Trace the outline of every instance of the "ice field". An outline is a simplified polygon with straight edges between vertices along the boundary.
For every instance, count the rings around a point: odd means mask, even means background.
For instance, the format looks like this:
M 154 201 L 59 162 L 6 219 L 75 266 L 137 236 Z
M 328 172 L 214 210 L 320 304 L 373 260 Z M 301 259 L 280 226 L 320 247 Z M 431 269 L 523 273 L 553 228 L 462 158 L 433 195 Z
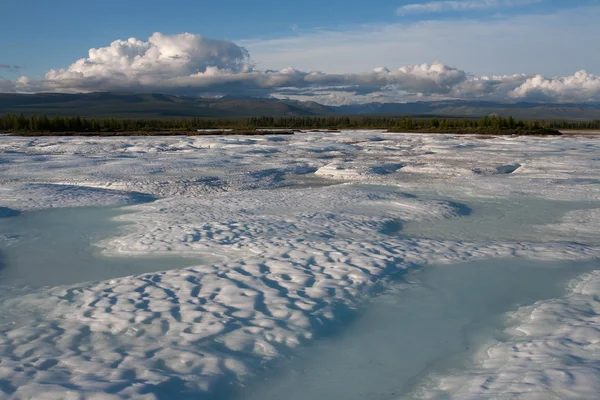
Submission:
M 588 399 L 600 391 L 600 137 L 503 137 L 483 139 L 469 136 L 386 133 L 379 131 L 302 132 L 292 136 L 230 137 L 26 138 L 0 136 L 0 397 L 10 399 L 329 399 Z

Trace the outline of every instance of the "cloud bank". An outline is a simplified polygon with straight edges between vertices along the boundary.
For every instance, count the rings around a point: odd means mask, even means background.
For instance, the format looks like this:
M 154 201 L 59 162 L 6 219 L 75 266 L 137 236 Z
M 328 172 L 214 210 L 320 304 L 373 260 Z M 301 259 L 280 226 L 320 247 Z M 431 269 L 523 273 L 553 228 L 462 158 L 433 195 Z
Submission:
M 258 69 L 245 48 L 231 41 L 212 39 L 189 33 L 170 35 L 156 33 L 144 41 L 133 38 L 113 41 L 109 46 L 90 50 L 88 57 L 77 60 L 67 68 L 49 71 L 43 79 L 37 80 L 22 77 L 15 81 L 0 80 L 0 92 L 70 92 L 115 91 L 153 92 L 197 96 L 212 96 L 230 94 L 261 96 L 288 97 L 306 100 L 310 99 L 328 104 L 374 101 L 400 101 L 446 99 L 468 99 L 554 101 L 561 102 L 600 101 L 600 77 L 583 71 L 564 77 L 547 78 L 540 75 L 524 74 L 496 76 L 476 76 L 465 71 L 437 62 L 405 66 L 395 69 L 379 67 L 367 72 L 345 73 L 329 73 L 317 71 L 301 71 L 290 67 L 277 70 Z

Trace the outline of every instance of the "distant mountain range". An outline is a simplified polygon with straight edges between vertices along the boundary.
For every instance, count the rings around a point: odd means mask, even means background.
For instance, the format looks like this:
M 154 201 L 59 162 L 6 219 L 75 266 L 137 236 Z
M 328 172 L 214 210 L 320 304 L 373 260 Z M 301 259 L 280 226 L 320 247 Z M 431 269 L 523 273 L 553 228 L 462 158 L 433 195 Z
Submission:
M 600 103 L 570 104 L 508 103 L 457 100 L 405 103 L 374 103 L 338 106 L 327 106 L 314 102 L 306 102 L 268 98 L 254 98 L 228 95 L 218 99 L 183 97 L 159 94 L 103 92 L 81 94 L 44 93 L 36 94 L 22 94 L 0 93 L 0 114 L 6 113 L 48 115 L 92 117 L 135 118 L 156 118 L 209 117 L 216 118 L 266 116 L 315 116 L 346 115 L 377 115 L 427 117 L 481 117 L 487 115 L 512 116 L 519 119 L 558 119 L 581 120 L 600 119 Z

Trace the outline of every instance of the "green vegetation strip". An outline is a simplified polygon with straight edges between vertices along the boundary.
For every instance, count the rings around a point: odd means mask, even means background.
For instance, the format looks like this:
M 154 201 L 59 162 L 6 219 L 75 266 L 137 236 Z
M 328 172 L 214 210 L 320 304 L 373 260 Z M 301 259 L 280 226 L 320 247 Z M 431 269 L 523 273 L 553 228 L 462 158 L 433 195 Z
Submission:
M 175 119 L 89 119 L 77 117 L 58 117 L 49 118 L 45 115 L 25 117 L 24 115 L 7 114 L 0 117 L 0 132 L 23 136 L 62 135 L 116 136 L 125 135 L 246 135 L 291 134 L 298 130 L 381 129 L 386 129 L 392 132 L 412 132 L 493 135 L 560 135 L 559 129 L 600 129 L 600 121 L 582 122 L 554 121 L 526 121 L 494 116 L 477 119 L 402 118 L 361 116 L 345 117 L 264 117 L 221 119 L 203 119 L 199 118 Z

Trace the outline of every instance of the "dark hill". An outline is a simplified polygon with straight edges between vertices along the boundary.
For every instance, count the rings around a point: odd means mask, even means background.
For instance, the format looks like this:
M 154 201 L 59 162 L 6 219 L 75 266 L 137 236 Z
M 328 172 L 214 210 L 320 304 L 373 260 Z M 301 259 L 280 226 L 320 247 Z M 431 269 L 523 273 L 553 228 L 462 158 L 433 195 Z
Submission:
M 549 120 L 556 119 L 583 120 L 600 119 L 600 104 L 550 104 L 528 103 L 503 103 L 479 101 L 464 101 L 460 100 L 405 103 L 374 103 L 339 106 L 325 106 L 315 102 L 307 102 L 269 98 L 255 98 L 244 96 L 228 95 L 218 99 L 206 98 L 183 97 L 161 94 L 143 93 L 96 92 L 84 94 L 43 93 L 37 94 L 20 94 L 0 93 L 0 114 L 12 113 L 28 115 L 41 114 L 65 116 L 131 118 L 208 117 L 213 118 L 267 116 L 316 116 L 339 115 L 365 115 L 463 117 L 481 117 L 487 115 L 512 116 L 518 119 L 540 119 Z

